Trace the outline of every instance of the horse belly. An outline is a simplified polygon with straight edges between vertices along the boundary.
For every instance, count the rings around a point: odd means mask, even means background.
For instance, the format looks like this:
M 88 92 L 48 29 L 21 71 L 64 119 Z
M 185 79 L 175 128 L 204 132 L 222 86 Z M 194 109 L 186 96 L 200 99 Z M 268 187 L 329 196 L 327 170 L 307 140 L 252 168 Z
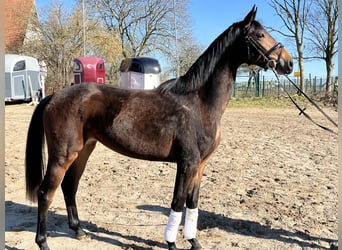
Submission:
M 135 118 L 123 117 L 117 116 L 114 121 L 111 130 L 108 134 L 108 140 L 105 144 L 114 150 L 125 155 L 141 159 L 152 160 L 164 160 L 170 157 L 173 136 L 172 135 L 172 130 L 168 126 L 164 126 L 151 122 L 141 120 L 137 122 Z

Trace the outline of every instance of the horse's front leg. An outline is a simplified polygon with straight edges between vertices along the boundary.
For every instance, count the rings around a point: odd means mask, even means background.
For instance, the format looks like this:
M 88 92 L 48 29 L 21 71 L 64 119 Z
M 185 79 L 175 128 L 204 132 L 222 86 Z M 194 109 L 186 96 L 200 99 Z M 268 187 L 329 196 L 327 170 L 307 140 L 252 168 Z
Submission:
M 186 211 L 184 227 L 183 234 L 184 234 L 184 238 L 190 242 L 192 247 L 190 248 L 193 250 L 201 249 L 202 248 L 196 237 L 197 232 L 198 212 L 198 205 L 200 185 L 205 165 L 205 161 L 203 161 L 199 166 L 195 177 L 194 177 L 192 185 L 190 187 L 190 191 L 187 196 L 186 203 Z
M 199 169 L 198 164 L 178 164 L 177 169 L 176 181 L 169 219 L 165 231 L 164 235 L 166 242 L 167 240 L 169 250 L 176 250 L 177 248 L 175 244 L 176 238 L 178 232 L 178 228 L 180 224 L 182 216 L 182 210 L 184 206 L 185 202 L 187 202 L 186 216 L 184 236 L 191 243 L 192 247 L 191 249 L 194 250 L 201 249 L 201 246 L 198 242 L 196 238 L 198 211 L 197 207 L 198 203 L 199 186 L 201 177 L 199 177 L 200 172 Z

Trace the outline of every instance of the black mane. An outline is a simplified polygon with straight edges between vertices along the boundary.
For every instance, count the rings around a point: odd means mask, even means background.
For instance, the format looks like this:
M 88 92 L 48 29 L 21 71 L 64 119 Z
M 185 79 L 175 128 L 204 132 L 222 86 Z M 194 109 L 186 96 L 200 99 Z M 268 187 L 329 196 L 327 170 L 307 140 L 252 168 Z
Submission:
M 158 89 L 162 92 L 171 92 L 177 94 L 187 94 L 197 90 L 206 83 L 209 78 L 213 73 L 215 67 L 221 59 L 222 55 L 226 52 L 227 48 L 232 45 L 236 38 L 240 36 L 242 29 L 238 23 L 235 23 L 225 30 L 221 35 L 217 37 L 207 49 L 196 61 L 184 75 L 179 78 L 167 81 L 159 86 Z

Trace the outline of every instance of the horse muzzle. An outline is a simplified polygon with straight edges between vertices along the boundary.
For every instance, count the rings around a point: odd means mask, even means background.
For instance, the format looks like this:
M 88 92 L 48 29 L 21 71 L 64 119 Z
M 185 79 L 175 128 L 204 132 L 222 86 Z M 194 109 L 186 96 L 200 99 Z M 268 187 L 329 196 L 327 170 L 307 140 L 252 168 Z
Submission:
M 291 56 L 289 59 L 280 58 L 278 61 L 278 62 L 274 60 L 270 60 L 268 63 L 269 68 L 271 68 L 275 69 L 276 72 L 281 75 L 286 75 L 290 74 L 293 70 L 293 60 Z

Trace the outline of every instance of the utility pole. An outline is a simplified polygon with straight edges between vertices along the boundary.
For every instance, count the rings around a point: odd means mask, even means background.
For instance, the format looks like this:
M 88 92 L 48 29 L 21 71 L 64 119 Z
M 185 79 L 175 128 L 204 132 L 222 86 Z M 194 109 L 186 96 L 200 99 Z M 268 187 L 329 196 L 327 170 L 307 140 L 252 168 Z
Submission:
M 175 50 L 176 66 L 176 76 L 178 79 L 179 75 L 179 65 L 178 48 L 178 41 L 177 28 L 176 11 L 175 4 L 175 0 L 173 0 L 173 4 L 174 20 L 175 36 Z
M 84 57 L 86 53 L 85 50 L 86 52 L 85 47 L 85 39 L 86 41 L 85 37 L 86 33 L 85 28 L 86 24 L 85 23 L 85 7 L 84 0 L 82 0 L 82 16 L 83 32 L 83 55 Z

